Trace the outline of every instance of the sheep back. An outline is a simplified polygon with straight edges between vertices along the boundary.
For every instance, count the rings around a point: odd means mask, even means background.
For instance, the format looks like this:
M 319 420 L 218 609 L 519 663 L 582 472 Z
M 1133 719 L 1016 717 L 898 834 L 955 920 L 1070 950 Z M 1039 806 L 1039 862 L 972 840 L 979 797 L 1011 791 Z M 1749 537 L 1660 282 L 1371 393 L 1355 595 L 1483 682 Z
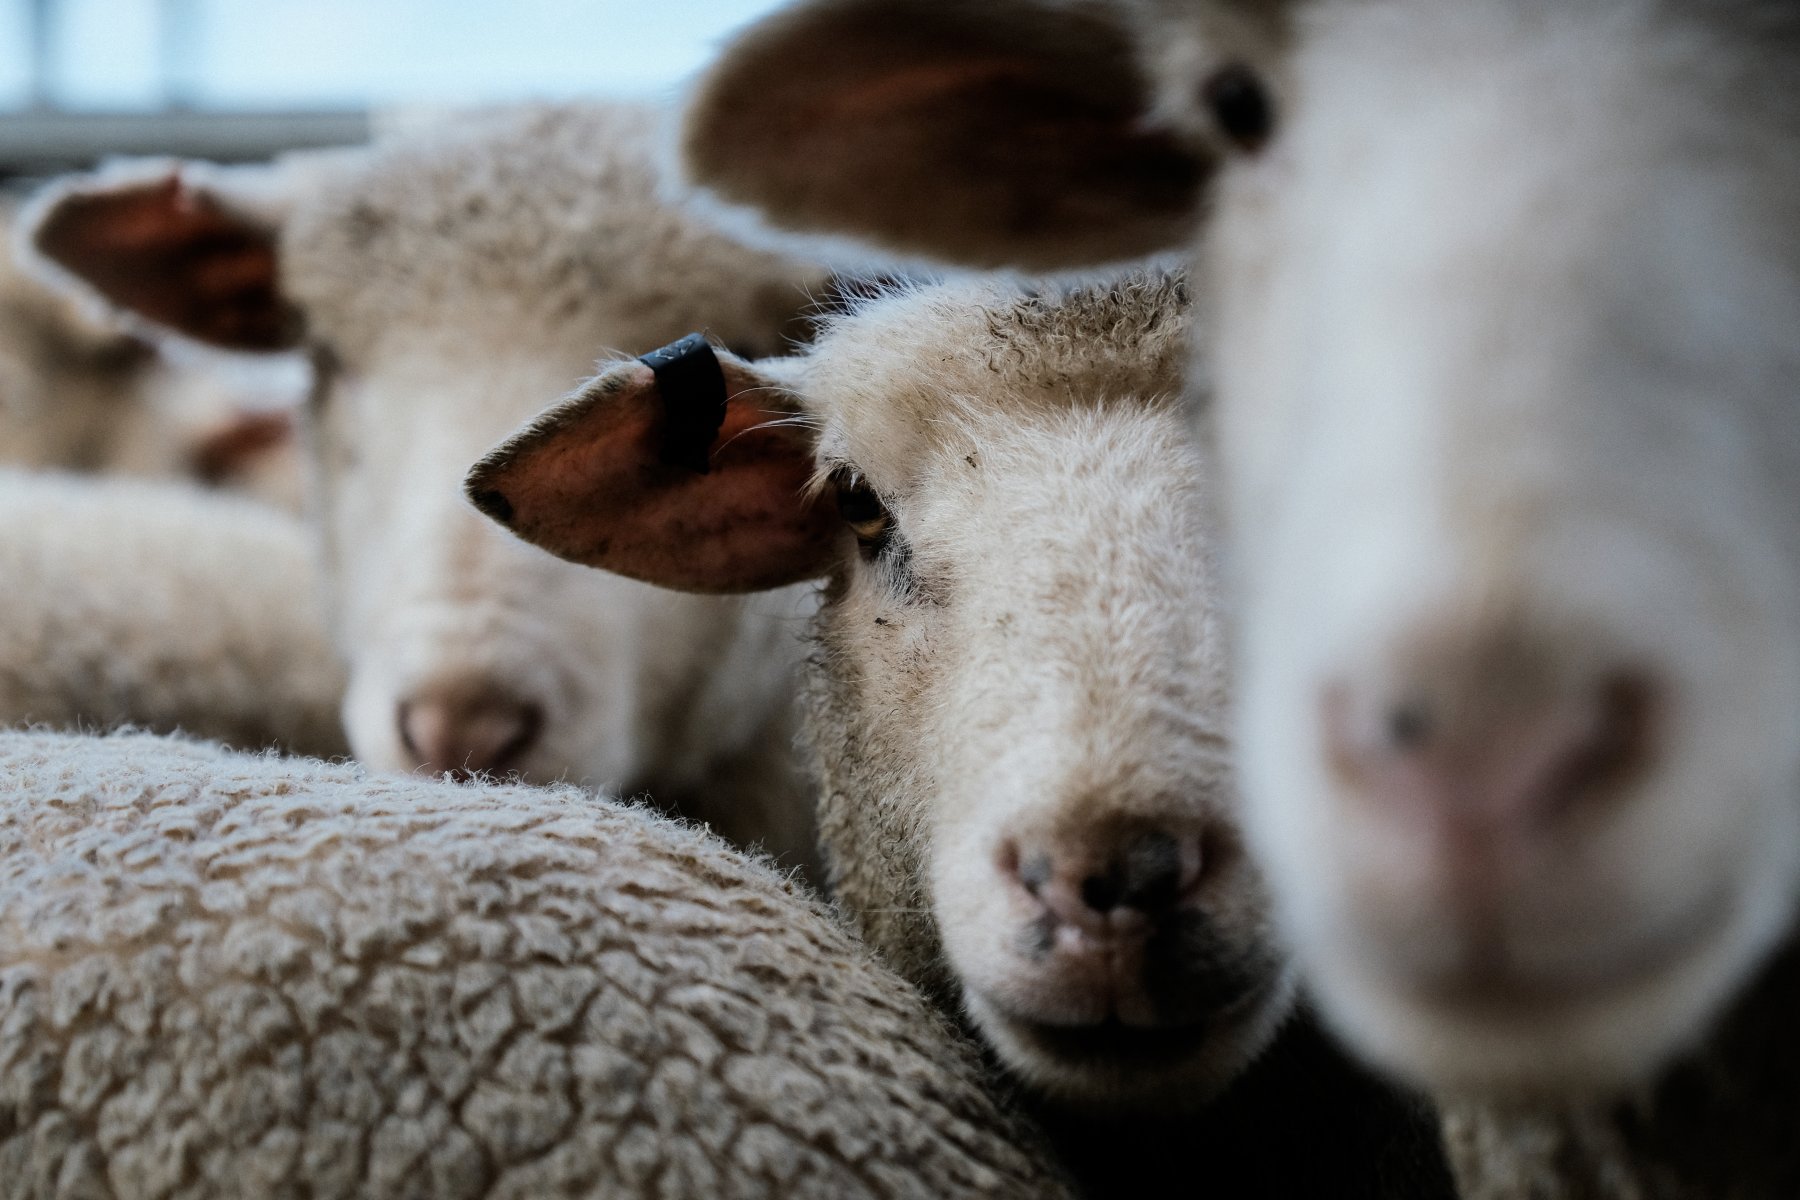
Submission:
M 881 968 L 798 886 L 702 832 L 576 790 L 370 777 L 354 766 L 250 756 L 156 736 L 0 733 L 0 1176 L 9 1195 L 144 1197 L 912 1197 L 1065 1195 L 1026 1132 L 992 1101 L 967 1049 L 899 978 Z
M 0 573 L 6 605 L 0 611 L 0 725 L 27 723 L 85 729 L 129 724 L 161 732 L 184 732 L 249 748 L 271 746 L 325 757 L 346 751 L 339 710 L 346 674 L 326 631 L 313 535 L 300 519 L 261 504 L 180 484 L 0 469 L 0 501 L 10 525 L 0 539 Z

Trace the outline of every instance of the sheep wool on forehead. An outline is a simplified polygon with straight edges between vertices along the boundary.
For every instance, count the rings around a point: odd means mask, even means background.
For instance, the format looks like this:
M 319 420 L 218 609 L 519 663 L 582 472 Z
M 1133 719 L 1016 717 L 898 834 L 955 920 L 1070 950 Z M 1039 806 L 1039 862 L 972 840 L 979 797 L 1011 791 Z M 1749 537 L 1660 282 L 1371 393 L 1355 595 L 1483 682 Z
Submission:
M 707 834 L 579 791 L 365 776 L 358 767 L 232 754 L 204 744 L 132 734 L 106 737 L 0 732 L 0 1153 L 11 1194 L 107 1196 L 618 1197 L 1046 1197 L 1068 1194 L 1029 1133 L 995 1104 L 967 1047 L 793 883 Z
M 663 114 L 653 107 L 615 103 L 508 106 L 395 134 L 361 154 L 344 156 L 307 184 L 280 236 L 282 286 L 341 351 L 388 330 L 450 331 L 455 338 L 520 319 L 592 338 L 596 355 L 610 347 L 622 315 L 638 325 L 676 331 L 703 327 L 728 339 L 779 324 L 804 304 L 806 286 L 823 286 L 827 273 L 770 251 L 751 248 L 700 222 L 665 194 L 658 140 Z M 723 280 L 762 281 L 753 286 L 722 287 Z
M 957 459 L 974 450 L 991 458 L 1005 444 L 1030 454 L 1020 433 L 1048 418 L 1124 404 L 1183 403 L 1183 395 L 1206 393 L 1203 373 L 1194 371 L 1190 335 L 1195 319 L 1184 273 L 1152 270 L 1116 279 L 1057 281 L 1023 293 L 1015 280 L 973 279 L 934 284 L 899 282 L 823 316 L 816 340 L 788 371 L 794 388 L 806 394 L 808 415 L 822 429 L 821 448 L 826 457 L 851 463 L 877 487 L 902 488 L 923 448 L 954 446 Z

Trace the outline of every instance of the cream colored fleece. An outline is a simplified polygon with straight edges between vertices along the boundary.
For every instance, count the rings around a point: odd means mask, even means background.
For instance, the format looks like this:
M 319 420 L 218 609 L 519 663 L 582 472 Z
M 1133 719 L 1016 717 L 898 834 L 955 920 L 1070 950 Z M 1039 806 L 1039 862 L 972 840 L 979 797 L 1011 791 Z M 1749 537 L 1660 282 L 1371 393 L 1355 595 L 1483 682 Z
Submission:
M 0 1193 L 22 1197 L 681 1197 L 845 1200 L 860 1196 L 1051 1198 L 1068 1194 L 1027 1133 L 984 1091 L 977 1062 L 912 989 L 873 961 L 804 891 L 711 836 L 575 790 L 366 777 L 357 767 L 241 755 L 158 737 L 0 733 Z
M 248 500 L 209 492 L 184 484 L 0 469 L 0 505 L 9 525 L 0 542 L 0 727 L 29 723 L 90 730 L 128 724 L 163 732 L 181 731 L 251 749 L 273 746 L 296 753 L 333 757 L 347 750 L 339 713 L 346 673 L 326 632 L 313 537 L 300 519 Z

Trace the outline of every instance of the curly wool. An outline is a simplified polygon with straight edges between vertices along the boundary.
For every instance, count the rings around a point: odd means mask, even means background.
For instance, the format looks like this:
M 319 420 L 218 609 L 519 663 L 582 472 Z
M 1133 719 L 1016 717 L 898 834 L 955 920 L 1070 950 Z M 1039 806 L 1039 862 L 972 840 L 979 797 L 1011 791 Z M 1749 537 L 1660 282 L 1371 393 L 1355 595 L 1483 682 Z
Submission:
M 260 504 L 175 484 L 0 470 L 0 500 L 10 524 L 0 542 L 0 578 L 6 581 L 6 605 L 0 612 L 0 726 L 32 723 L 93 729 L 128 723 L 162 732 L 181 731 L 247 748 L 273 747 L 325 757 L 346 752 L 338 711 L 345 675 L 325 629 L 313 540 L 300 520 Z
M 369 777 L 353 767 L 253 757 L 138 734 L 105 738 L 7 733 L 0 745 L 0 1171 L 10 1195 L 140 1197 L 819 1197 L 1059 1197 L 1064 1187 L 989 1096 L 973 1058 L 911 989 L 880 967 L 798 887 L 705 834 L 578 791 Z

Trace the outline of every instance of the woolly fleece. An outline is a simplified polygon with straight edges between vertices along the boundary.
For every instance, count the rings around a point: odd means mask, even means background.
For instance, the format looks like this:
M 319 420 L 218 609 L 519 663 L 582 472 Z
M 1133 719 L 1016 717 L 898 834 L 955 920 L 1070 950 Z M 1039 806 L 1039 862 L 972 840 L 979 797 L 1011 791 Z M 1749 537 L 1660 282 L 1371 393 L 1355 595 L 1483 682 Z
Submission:
M 11 526 L 0 540 L 0 580 L 5 580 L 5 606 L 0 611 L 0 725 L 29 723 L 88 728 L 131 724 L 163 732 L 181 731 L 247 748 L 273 747 L 326 757 L 346 751 L 338 714 L 345 674 L 325 630 L 312 537 L 301 521 L 264 505 L 179 484 L 0 470 L 0 501 Z
M 369 777 L 356 768 L 240 755 L 157 737 L 0 733 L 0 1174 L 9 1195 L 106 1197 L 818 1197 L 1058 1197 L 1066 1191 L 984 1090 L 973 1058 L 913 991 L 879 966 L 799 888 L 705 834 L 575 790 Z

